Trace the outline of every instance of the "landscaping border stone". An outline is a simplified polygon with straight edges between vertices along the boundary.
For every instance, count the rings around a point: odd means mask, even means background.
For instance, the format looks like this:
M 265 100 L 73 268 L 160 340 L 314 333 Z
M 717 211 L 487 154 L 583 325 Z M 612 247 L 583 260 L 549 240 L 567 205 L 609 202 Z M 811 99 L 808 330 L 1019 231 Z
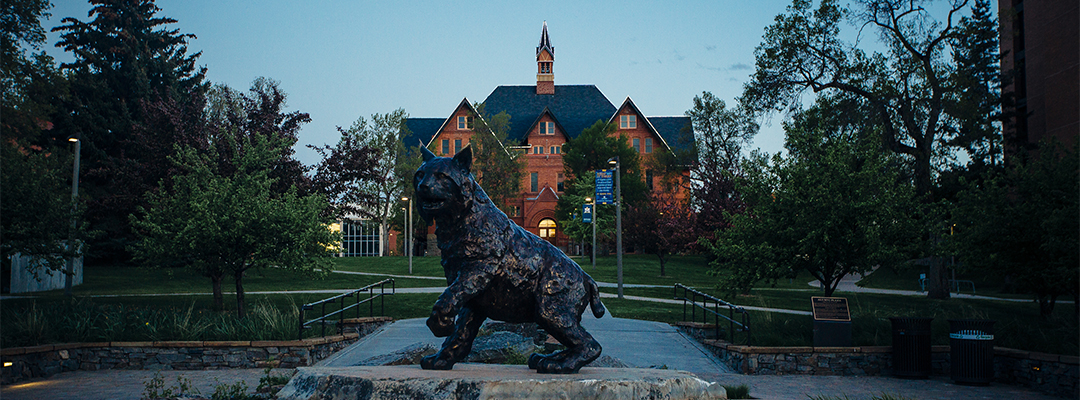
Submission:
M 710 331 L 713 326 L 697 323 L 675 323 L 676 327 L 703 344 L 736 372 L 752 375 L 784 375 L 789 374 L 812 375 L 871 376 L 892 376 L 892 346 L 832 347 L 768 347 L 735 345 L 719 340 L 706 339 L 701 330 Z M 1080 357 L 1033 352 L 1000 347 L 994 347 L 994 382 L 1027 387 L 1051 395 L 1073 398 L 1080 398 Z M 931 374 L 941 376 L 950 375 L 950 346 L 931 346 Z
M 291 341 L 174 341 L 73 343 L 0 349 L 0 361 L 9 366 L 3 367 L 0 383 L 9 384 L 36 378 L 47 377 L 60 372 L 83 370 L 128 369 L 159 370 L 208 370 L 232 368 L 292 368 L 311 365 L 348 346 L 392 320 L 388 317 L 373 317 L 347 320 L 345 334 Z

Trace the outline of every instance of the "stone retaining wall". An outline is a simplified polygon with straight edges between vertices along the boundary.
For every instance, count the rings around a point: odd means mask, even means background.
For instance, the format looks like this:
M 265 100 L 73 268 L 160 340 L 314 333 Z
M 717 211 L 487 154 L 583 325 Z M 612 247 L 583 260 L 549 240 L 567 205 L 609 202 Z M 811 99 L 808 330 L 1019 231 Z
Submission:
M 892 376 L 892 346 L 834 347 L 764 347 L 732 345 L 726 342 L 704 338 L 703 332 L 712 326 L 695 323 L 676 323 L 677 327 L 702 343 L 736 372 L 754 375 L 782 375 L 786 374 L 868 376 Z M 994 382 L 1019 385 L 1057 396 L 1076 398 L 1080 397 L 1080 357 L 1031 352 L 999 347 L 995 347 L 994 367 L 995 373 Z M 950 346 L 931 346 L 931 375 L 950 376 Z
M 346 334 L 292 341 L 180 341 L 77 343 L 1 349 L 0 358 L 4 364 L 1 382 L 7 384 L 42 377 L 47 377 L 60 372 L 82 370 L 125 369 L 168 370 L 207 370 L 231 368 L 263 368 L 267 367 L 290 368 L 309 366 L 350 345 L 380 326 L 390 321 L 389 316 L 346 320 Z

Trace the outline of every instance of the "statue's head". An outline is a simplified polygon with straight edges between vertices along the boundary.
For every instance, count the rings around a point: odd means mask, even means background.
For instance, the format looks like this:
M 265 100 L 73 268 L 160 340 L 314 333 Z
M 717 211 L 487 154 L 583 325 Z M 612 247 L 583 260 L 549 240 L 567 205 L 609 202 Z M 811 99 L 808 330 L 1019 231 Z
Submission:
M 480 199 L 487 199 L 485 195 L 472 177 L 470 172 L 472 161 L 471 147 L 467 146 L 456 154 L 453 158 L 441 157 L 436 156 L 424 146 L 420 146 L 423 162 L 414 175 L 414 187 L 418 204 L 420 215 L 427 220 L 459 214 L 467 211 Z

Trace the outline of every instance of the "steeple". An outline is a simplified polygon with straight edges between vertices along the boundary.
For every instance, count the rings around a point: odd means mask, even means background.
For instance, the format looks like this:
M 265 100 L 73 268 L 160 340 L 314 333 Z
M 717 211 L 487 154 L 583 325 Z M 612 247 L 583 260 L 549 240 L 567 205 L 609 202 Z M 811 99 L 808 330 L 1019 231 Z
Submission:
M 546 21 L 544 21 L 542 33 L 539 44 L 536 49 L 536 58 L 538 66 L 536 94 L 555 94 L 553 69 L 554 53 L 554 48 L 551 44 L 548 34 Z

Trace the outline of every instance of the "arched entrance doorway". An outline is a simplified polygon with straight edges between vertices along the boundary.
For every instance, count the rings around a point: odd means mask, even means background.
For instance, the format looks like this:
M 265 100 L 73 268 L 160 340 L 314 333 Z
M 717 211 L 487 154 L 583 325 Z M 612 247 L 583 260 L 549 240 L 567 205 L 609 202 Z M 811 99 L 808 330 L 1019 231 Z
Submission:
M 545 240 L 553 244 L 556 244 L 556 240 L 557 226 L 555 220 L 548 218 L 546 218 L 541 220 L 538 224 L 539 232 L 539 236 Z

